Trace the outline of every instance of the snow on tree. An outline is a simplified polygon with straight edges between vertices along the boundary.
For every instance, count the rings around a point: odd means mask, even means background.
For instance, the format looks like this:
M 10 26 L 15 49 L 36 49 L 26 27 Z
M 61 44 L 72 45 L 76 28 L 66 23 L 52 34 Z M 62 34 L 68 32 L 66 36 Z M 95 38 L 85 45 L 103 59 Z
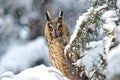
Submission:
M 73 62 L 73 64 L 75 67 L 75 69 L 77 69 L 81 71 L 80 75 L 81 79 L 84 75 L 87 75 L 88 79 L 91 80 L 119 80 L 120 78 L 120 70 L 119 66 L 120 58 L 120 49 L 119 51 L 120 46 L 119 41 L 120 43 L 120 8 L 119 3 L 120 5 L 120 0 L 90 0 L 90 1 L 93 5 L 88 11 L 80 16 L 75 27 L 75 29 L 72 35 L 68 45 L 66 47 L 64 51 L 65 52 L 65 56 L 69 57 Z M 2 74 L 4 75 L 0 78 L 3 80 L 8 80 L 4 78 L 4 77 L 8 76 L 7 78 L 11 77 L 12 76 L 13 78 L 14 79 L 10 78 L 9 80 L 18 80 L 22 77 L 24 80 L 31 79 L 30 77 L 31 77 L 38 80 L 40 79 L 43 80 L 47 80 L 45 79 L 41 79 L 42 76 L 38 75 L 34 75 L 37 77 L 33 77 L 28 74 L 26 75 L 23 73 L 30 70 L 33 74 L 34 73 L 38 71 L 35 71 L 40 69 L 39 67 L 35 67 L 35 68 L 28 69 L 24 71 L 17 75 L 14 75 L 14 73 L 9 72 L 11 73 Z M 75 60 L 76 53 L 79 57 L 79 59 L 77 60 Z M 47 77 L 51 77 L 52 75 L 50 72 L 48 76 L 47 74 Z M 57 79 L 61 80 L 61 77 L 60 79 L 58 78 L 59 76 L 57 76 L 57 78 L 55 76 L 55 80 L 57 80 Z M 43 72 L 50 69 L 47 68 L 41 71 L 43 71 Z M 17 76 L 20 75 L 18 79 L 15 79 L 16 76 Z M 57 75 L 60 73 L 59 72 L 59 71 L 58 70 Z M 57 72 L 55 71 L 53 70 L 53 72 Z M 60 75 L 62 75 L 61 72 Z M 25 77 L 28 76 L 27 78 Z
M 109 80 L 108 77 L 109 72 L 111 72 L 112 73 L 109 67 L 110 64 L 111 66 L 110 60 L 106 61 L 107 57 L 107 54 L 109 57 L 109 52 L 114 48 L 116 48 L 116 46 L 118 46 L 120 38 L 119 34 L 120 20 L 119 18 L 120 16 L 118 4 L 118 2 L 116 6 L 116 1 L 114 0 L 89 0 L 93 3 L 93 7 L 91 7 L 88 11 L 81 16 L 79 18 L 75 27 L 75 29 L 72 35 L 69 43 L 66 47 L 64 51 L 66 56 L 72 59 L 74 59 L 73 57 L 77 54 L 78 54 L 80 58 L 77 60 L 73 60 L 73 64 L 79 68 L 80 68 L 81 71 L 80 76 L 87 75 L 87 77 L 91 80 L 103 80 L 107 79 Z M 114 54 L 115 53 L 110 53 L 110 54 Z M 115 69 L 112 66 L 113 70 Z M 116 79 L 112 79 L 110 80 L 114 80 Z M 116 64 L 118 64 L 117 62 Z M 119 3 L 119 0 L 118 1 Z

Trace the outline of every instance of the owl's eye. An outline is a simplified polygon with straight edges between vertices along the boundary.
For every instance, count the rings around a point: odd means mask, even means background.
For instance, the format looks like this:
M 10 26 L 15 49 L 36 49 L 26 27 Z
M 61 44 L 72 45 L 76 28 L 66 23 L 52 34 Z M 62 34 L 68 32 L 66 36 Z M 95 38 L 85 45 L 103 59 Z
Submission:
M 51 33 L 53 30 L 52 25 L 48 25 L 48 28 Z
M 62 25 L 60 23 L 58 26 L 58 30 L 61 31 L 62 29 Z

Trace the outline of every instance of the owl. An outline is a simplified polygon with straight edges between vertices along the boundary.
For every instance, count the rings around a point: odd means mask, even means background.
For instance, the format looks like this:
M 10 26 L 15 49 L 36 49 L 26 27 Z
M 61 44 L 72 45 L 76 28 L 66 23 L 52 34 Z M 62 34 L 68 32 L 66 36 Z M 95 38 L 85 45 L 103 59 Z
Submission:
M 45 28 L 45 36 L 47 43 L 49 51 L 49 59 L 52 66 L 60 70 L 63 74 L 65 76 L 71 80 L 81 80 L 79 76 L 79 73 L 72 64 L 71 60 L 69 58 L 65 57 L 64 53 L 64 49 L 67 44 L 68 44 L 70 37 L 70 35 L 66 24 L 64 20 L 64 18 L 63 11 L 60 11 L 57 18 L 55 19 L 54 20 L 48 11 L 47 10 L 45 17 L 46 21 Z

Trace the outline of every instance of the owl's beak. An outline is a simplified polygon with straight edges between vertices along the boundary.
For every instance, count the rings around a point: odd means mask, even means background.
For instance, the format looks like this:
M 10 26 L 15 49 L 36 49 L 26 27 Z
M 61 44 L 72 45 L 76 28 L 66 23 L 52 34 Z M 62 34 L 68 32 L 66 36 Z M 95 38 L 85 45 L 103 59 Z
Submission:
M 58 34 L 53 34 L 53 37 L 56 38 L 60 37 L 60 35 Z
M 57 33 L 55 30 L 52 35 L 53 35 L 54 38 L 56 38 L 60 37 L 60 33 Z

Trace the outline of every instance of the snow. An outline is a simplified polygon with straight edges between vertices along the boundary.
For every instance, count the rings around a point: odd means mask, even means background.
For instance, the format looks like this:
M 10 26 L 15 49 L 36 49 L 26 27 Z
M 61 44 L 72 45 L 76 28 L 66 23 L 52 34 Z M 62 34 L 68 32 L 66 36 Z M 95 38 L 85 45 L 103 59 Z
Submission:
M 105 57 L 104 54 L 104 46 L 103 41 L 94 41 L 90 42 L 87 46 L 88 50 L 85 51 L 85 53 L 84 57 L 79 59 L 76 64 L 79 66 L 81 66 L 85 67 L 85 71 L 87 75 L 87 76 L 91 77 L 93 72 L 94 72 L 95 69 L 99 68 L 102 62 L 101 60 L 101 56 Z
M 120 11 L 120 0 L 117 0 L 117 3 L 116 4 Z
M 88 13 L 82 15 L 82 17 L 81 15 L 77 21 L 77 23 L 75 27 L 75 29 L 73 33 L 75 34 L 71 35 L 70 42 L 71 44 L 74 39 L 75 39 L 80 28 L 80 26 L 83 22 L 87 21 L 88 17 L 89 18 L 87 14 Z
M 113 18 L 117 17 L 116 11 L 114 10 L 108 10 L 110 11 L 106 11 L 101 17 L 101 19 L 106 20 L 107 18 L 110 19 L 108 18 Z
M 64 50 L 65 53 L 65 55 L 67 51 L 66 51 L 69 47 L 70 49 L 70 46 L 77 36 L 77 32 L 78 33 L 80 29 L 80 24 L 81 26 L 83 22 L 87 21 L 88 17 L 89 19 L 88 13 L 84 13 L 82 16 L 81 15 L 77 21 L 77 23 L 74 30 L 72 35 L 71 36 L 69 43 L 67 45 Z
M 96 6 L 98 8 L 92 7 L 78 19 L 76 24 L 75 29 L 69 43 L 65 48 L 65 52 L 67 52 L 67 49 L 71 48 L 71 44 L 74 43 L 75 38 L 79 38 L 77 34 L 81 29 L 81 25 L 85 22 L 89 20 L 90 18 L 94 17 L 93 15 L 97 13 L 100 10 L 104 8 L 108 8 L 106 9 L 101 11 L 100 18 L 103 19 L 99 21 L 100 25 L 99 27 L 100 29 L 97 37 L 101 38 L 96 39 L 92 39 L 87 45 L 86 50 L 82 52 L 82 56 L 80 56 L 80 59 L 74 64 L 76 65 L 83 69 L 87 75 L 91 80 L 100 80 L 99 73 L 107 78 L 107 80 L 117 80 L 112 78 L 114 77 L 118 77 L 116 75 L 120 76 L 120 63 L 119 65 L 120 59 L 120 43 L 119 45 L 120 39 L 120 29 L 119 14 L 116 9 L 113 8 L 111 9 L 108 2 L 106 6 L 106 4 L 102 6 L 99 6 L 103 3 L 99 3 L 101 4 Z M 32 66 L 38 61 L 43 61 L 47 64 L 49 64 L 48 55 L 48 50 L 45 41 L 43 37 L 40 37 L 35 40 L 24 44 L 14 44 L 9 47 L 7 51 L 4 55 L 0 56 L 0 76 L 1 74 L 0 80 L 51 80 L 49 79 L 56 80 L 68 80 L 68 79 L 64 77 L 60 71 L 52 67 L 47 67 L 43 65 L 35 66 L 37 67 L 29 68 Z M 4 9 L 0 8 L 0 26 L 2 26 L 0 30 L 1 35 L 3 35 L 1 39 L 9 41 L 8 38 L 4 39 L 5 35 L 11 33 L 12 30 L 13 32 L 14 27 L 12 27 L 18 25 L 14 19 L 13 14 L 14 10 L 18 9 L 22 6 L 25 10 L 24 13 L 20 12 L 18 14 L 23 16 L 21 16 L 19 21 L 23 24 L 27 24 L 31 18 L 33 19 L 38 17 L 38 13 L 34 11 L 32 7 L 32 1 L 34 0 L 28 0 L 24 1 L 24 0 L 20 1 L 14 0 L 13 2 L 9 1 L 9 3 L 5 3 L 1 6 L 8 6 L 12 5 L 10 11 L 10 13 L 8 9 L 8 14 L 4 14 Z M 82 8 L 78 5 L 78 1 L 74 1 L 70 0 L 69 2 L 65 1 L 56 0 L 52 2 L 54 3 L 52 4 L 60 3 L 59 6 L 60 6 L 59 9 L 55 7 L 50 9 L 51 12 L 54 13 L 53 15 L 59 11 L 56 11 L 60 9 L 61 5 L 63 7 L 63 11 L 65 11 L 64 9 L 71 9 L 67 11 L 65 15 L 70 14 L 69 18 L 65 18 L 69 20 L 71 19 L 71 24 L 68 20 L 68 25 L 72 26 L 75 20 L 73 15 L 80 14 L 80 13 L 85 10 L 78 10 Z M 28 38 L 29 32 L 28 27 L 27 29 L 25 25 L 25 28 L 21 29 L 18 34 L 20 33 L 20 38 L 24 39 Z M 89 23 L 91 24 L 86 26 L 94 31 L 95 31 L 96 25 L 92 23 Z M 116 0 L 116 6 L 120 11 L 120 0 Z M 89 0 L 93 2 L 99 1 L 97 0 Z M 82 44 L 78 42 L 80 41 L 76 41 L 76 44 Z M 41 10 L 43 10 L 43 6 L 40 6 Z M 75 49 L 75 46 L 73 45 L 72 49 Z M 88 0 L 80 0 L 84 2 Z M 51 2 L 48 7 L 51 6 Z M 9 37 L 9 35 L 8 35 L 5 37 Z M 17 74 L 15 74 L 19 72 L 21 73 Z M 111 1 L 107 0 L 107 2 Z M 94 36 L 94 38 L 96 38 L 96 36 Z M 96 73 L 94 72 L 98 72 L 98 74 Z M 3 48 L 3 44 L 2 47 L 0 48 Z M 6 44 L 8 45 L 6 47 L 10 45 Z M 75 2 L 74 4 L 72 3 Z M 117 26 L 116 24 L 117 21 Z M 85 29 L 84 27 L 83 30 Z
M 70 46 L 77 37 L 78 32 L 81 30 L 81 26 L 84 22 L 88 21 L 91 16 L 91 13 L 93 15 L 99 11 L 100 10 L 107 7 L 107 5 L 105 3 L 104 5 L 96 9 L 95 10 L 92 6 L 89 10 L 88 8 L 88 12 L 85 13 L 78 17 L 80 18 L 78 19 L 76 24 L 75 27 L 73 34 L 72 34 L 69 42 L 67 46 L 66 46 L 64 51 L 66 55 L 67 49 L 71 48 L 70 47 Z M 85 29 L 84 27 L 83 30 Z
M 1 59 L 0 64 L 0 74 L 1 74 L 6 71 L 12 71 L 16 73 L 20 71 L 30 67 L 36 62 L 39 60 L 45 61 L 43 62 L 47 65 L 49 65 L 48 55 L 48 51 L 45 40 L 43 37 L 40 37 L 35 40 L 30 42 L 29 42 L 26 44 L 20 44 L 22 45 L 18 44 L 20 45 L 16 44 L 11 46 L 6 53 L 5 53 Z
M 113 32 L 115 30 L 116 26 L 116 25 L 113 21 L 112 23 L 108 23 L 103 25 L 103 28 L 108 31 L 109 31 L 109 33 Z
M 120 28 L 117 24 L 116 26 L 116 21 L 120 20 L 119 19 L 117 16 L 117 12 L 114 10 L 108 10 L 110 11 L 106 11 L 102 16 L 102 19 L 105 20 L 105 24 L 103 25 L 103 29 L 104 28 L 107 35 L 106 36 L 104 39 L 105 47 L 105 52 L 107 55 L 107 69 L 108 71 L 106 75 L 107 76 L 107 80 L 119 80 L 118 76 L 120 75 L 120 70 L 119 66 L 120 66 L 118 63 L 120 62 L 120 53 L 119 55 L 120 49 L 119 50 L 120 46 L 120 45 L 118 46 L 116 45 L 118 45 L 118 44 L 120 40 L 120 36 L 119 29 L 120 31 L 119 27 Z M 115 47 L 116 48 L 111 49 L 109 48 L 114 45 L 118 47 Z
M 19 34 L 22 40 L 23 39 L 24 40 L 28 38 L 29 36 L 30 31 L 28 27 L 26 26 L 20 30 Z
M 88 12 L 93 13 L 94 13 L 94 8 L 92 6 L 89 10 L 88 8 Z
M 120 63 L 119 65 L 120 59 L 120 45 L 119 45 L 113 49 L 108 53 L 107 58 L 107 65 L 108 63 L 107 68 L 109 73 L 106 75 L 108 79 L 109 80 L 113 80 L 111 79 L 116 80 L 118 79 L 114 79 L 112 78 L 116 77 L 117 78 L 116 74 L 117 75 L 119 76 L 120 74 Z M 118 80 L 120 79 L 119 77 L 119 79 Z
M 0 79 L 4 77 L 6 77 L 13 78 L 15 75 L 13 72 L 9 71 L 4 73 L 0 76 Z
M 0 17 L 0 26 L 3 27 L 10 29 L 12 29 L 14 22 L 13 17 L 11 15 L 7 15 L 3 17 Z
M 114 22 L 118 20 L 117 14 L 115 10 L 110 10 L 108 11 L 107 11 L 103 14 L 101 20 L 102 18 L 105 22 L 105 24 L 103 24 L 103 28 L 105 31 L 107 35 L 106 36 L 104 39 L 105 47 L 105 52 L 108 53 L 110 49 L 111 46 L 115 44 L 114 43 L 113 40 L 116 39 L 116 34 L 115 30 L 117 27 L 116 22 Z
M 102 9 L 107 8 L 108 5 L 107 4 L 103 4 L 103 6 L 99 6 L 96 10 L 95 8 L 95 13 L 101 10 Z
M 5 73 L 1 76 L 1 80 L 69 80 L 65 77 L 64 77 L 62 73 L 58 70 L 52 67 L 47 67 L 43 65 L 41 65 L 31 68 L 27 69 L 16 75 L 15 74 L 11 72 L 7 72 Z
M 103 21 L 99 22 L 100 24 L 100 29 L 98 29 L 102 32 L 99 32 L 99 36 L 103 34 L 105 35 L 103 36 L 102 37 L 97 39 L 97 41 L 93 40 L 88 43 L 90 44 L 87 44 L 86 49 L 87 50 L 83 51 L 83 54 L 81 50 L 79 51 L 80 57 L 80 59 L 75 63 L 73 63 L 81 68 L 83 68 L 83 70 L 86 74 L 91 80 L 104 79 L 105 79 L 103 75 L 107 74 L 108 72 L 106 68 L 106 54 L 108 54 L 110 50 L 111 50 L 113 46 L 117 46 L 118 42 L 116 42 L 120 40 L 120 34 L 119 30 L 120 30 L 118 25 L 116 25 L 116 21 L 120 20 L 119 19 L 116 11 L 114 10 L 109 10 L 104 12 L 102 10 L 101 13 L 103 12 L 103 14 L 100 16 Z M 77 23 L 75 27 L 75 29 L 72 36 L 71 37 L 69 44 L 67 45 L 65 49 L 65 53 L 70 49 L 75 47 L 75 46 L 71 44 L 74 44 L 74 40 L 75 42 L 75 44 L 82 44 L 79 40 L 76 40 L 80 37 L 76 34 L 78 34 L 81 28 L 81 26 L 84 22 L 88 21 L 91 17 L 92 16 L 99 12 L 99 11 L 108 7 L 108 5 L 104 4 L 103 6 L 99 7 L 96 9 L 95 10 L 92 6 L 88 11 L 89 12 L 84 13 L 82 16 L 81 15 L 77 21 Z M 95 27 L 95 25 L 91 23 L 91 25 L 87 25 L 87 27 Z M 99 73 L 102 74 L 102 75 L 98 75 Z M 82 53 L 82 57 L 81 55 Z M 84 28 L 83 29 L 84 31 Z

